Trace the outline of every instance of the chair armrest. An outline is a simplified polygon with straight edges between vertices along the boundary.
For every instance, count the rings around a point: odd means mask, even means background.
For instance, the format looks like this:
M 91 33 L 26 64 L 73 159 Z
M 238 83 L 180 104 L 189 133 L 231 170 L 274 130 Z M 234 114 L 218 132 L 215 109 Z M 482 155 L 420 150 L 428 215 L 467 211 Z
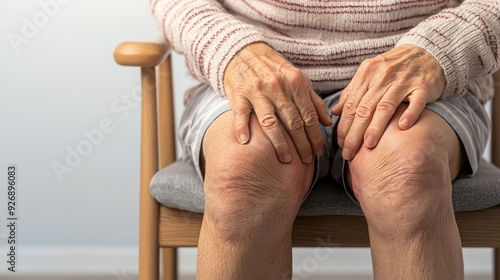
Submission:
M 170 45 L 165 41 L 160 42 L 125 42 L 118 45 L 115 49 L 114 54 L 114 58 L 117 63 L 121 65 L 128 66 L 150 67 L 154 67 L 158 65 L 163 62 L 170 52 Z

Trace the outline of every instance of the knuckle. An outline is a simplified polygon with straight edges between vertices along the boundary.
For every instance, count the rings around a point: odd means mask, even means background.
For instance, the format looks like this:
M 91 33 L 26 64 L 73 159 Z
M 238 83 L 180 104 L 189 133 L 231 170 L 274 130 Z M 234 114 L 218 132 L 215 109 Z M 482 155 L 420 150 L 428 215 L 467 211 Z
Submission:
M 250 110 L 247 105 L 242 104 L 238 104 L 232 109 L 234 114 L 237 115 L 247 115 L 250 111 Z
M 278 111 L 281 115 L 289 115 L 294 113 L 296 107 L 295 106 L 291 101 L 285 98 L 279 98 L 277 102 L 276 103 L 276 107 Z
M 372 113 L 371 106 L 367 104 L 363 103 L 361 105 L 360 103 L 356 109 L 356 116 L 363 119 L 367 119 L 371 117 Z
M 318 122 L 318 117 L 316 113 L 312 111 L 309 111 L 304 114 L 303 119 L 304 125 L 307 127 L 312 127 L 317 125 L 319 121 Z
M 275 73 L 268 73 L 265 78 L 264 83 L 264 85 L 268 88 L 274 89 L 279 88 L 281 83 L 281 76 Z
M 354 116 L 356 113 L 356 107 L 355 103 L 351 100 L 347 100 L 344 105 L 343 112 L 344 113 L 349 116 Z
M 278 126 L 278 120 L 274 112 L 267 112 L 263 114 L 264 115 L 260 118 L 259 122 L 262 127 L 267 128 L 274 128 Z
M 266 83 L 261 79 L 256 79 L 252 81 L 253 85 L 254 88 L 258 91 L 264 91 L 266 87 Z
M 385 64 L 382 70 L 381 69 L 381 73 L 384 78 L 388 78 L 393 76 L 395 71 L 396 71 L 396 66 L 388 64 Z
M 397 106 L 393 102 L 385 101 L 380 101 L 377 105 L 377 111 L 385 112 L 385 113 L 393 115 L 397 108 Z
M 410 67 L 409 67 L 405 70 L 407 71 L 399 71 L 397 74 L 398 79 L 402 81 L 409 82 L 413 81 L 414 79 L 415 73 L 419 70 L 417 69 L 413 69 Z
M 423 88 L 429 90 L 433 88 L 433 84 L 431 80 L 429 79 L 420 79 L 420 84 L 421 88 Z
M 293 67 L 295 68 L 290 68 L 287 73 L 287 77 L 289 81 L 293 84 L 300 83 L 303 81 L 303 74 L 301 70 L 297 68 Z
M 364 69 L 368 70 L 373 68 L 378 62 L 379 61 L 375 58 L 370 58 L 363 61 L 360 66 L 363 70 Z
M 301 119 L 297 117 L 291 117 L 286 123 L 287 127 L 289 131 L 297 132 L 303 130 L 303 123 Z

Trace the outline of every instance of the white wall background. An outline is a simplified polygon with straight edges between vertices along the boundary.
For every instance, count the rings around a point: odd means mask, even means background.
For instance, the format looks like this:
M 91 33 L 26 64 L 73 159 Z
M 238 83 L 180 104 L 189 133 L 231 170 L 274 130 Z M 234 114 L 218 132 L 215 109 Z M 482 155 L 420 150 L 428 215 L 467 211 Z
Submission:
M 160 35 L 156 22 L 150 14 L 147 0 L 89 0 L 85 1 L 61 0 L 24 0 L 20 1 L 0 1 L 0 182 L 0 279 L 13 279 L 24 275 L 26 279 L 36 279 L 34 275 L 44 275 L 54 280 L 56 274 L 65 279 L 77 279 L 77 275 L 106 279 L 135 279 L 137 267 L 139 154 L 139 104 L 133 97 L 139 85 L 139 69 L 122 67 L 115 64 L 112 57 L 113 48 L 119 43 L 128 40 L 152 40 Z M 304 271 L 298 279 L 311 279 L 312 270 L 325 272 L 335 268 L 346 275 L 354 273 L 370 275 L 370 259 L 368 249 L 343 250 L 339 250 L 326 262 L 320 262 L 317 269 L 310 266 L 307 257 L 313 255 L 314 250 L 296 250 L 296 266 Z M 8 273 L 5 260 L 7 255 L 6 166 L 16 163 L 18 170 L 18 274 Z M 488 275 L 491 269 L 490 250 L 466 250 L 466 257 L 469 274 Z M 182 109 L 181 94 L 194 82 L 183 65 L 182 57 L 175 55 L 177 108 Z M 182 277 L 193 273 L 195 250 L 182 250 Z M 107 122 L 111 128 L 89 146 L 86 134 L 94 134 L 101 122 Z M 80 149 L 85 155 L 79 160 L 70 154 Z M 54 165 L 60 168 L 55 172 Z

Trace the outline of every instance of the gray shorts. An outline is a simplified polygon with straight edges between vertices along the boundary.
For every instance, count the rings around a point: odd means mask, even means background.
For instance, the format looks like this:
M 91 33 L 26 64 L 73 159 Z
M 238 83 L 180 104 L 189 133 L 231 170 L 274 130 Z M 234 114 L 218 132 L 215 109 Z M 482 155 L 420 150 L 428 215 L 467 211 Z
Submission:
M 489 136 L 490 128 L 490 120 L 484 108 L 471 92 L 462 96 L 449 98 L 426 105 L 426 108 L 438 114 L 454 129 L 462 143 L 468 159 L 468 165 L 462 172 L 460 176 L 473 176 L 476 172 Z M 199 176 L 203 180 L 200 168 L 200 155 L 204 134 L 213 121 L 219 116 L 231 109 L 227 99 L 219 97 L 209 85 L 201 85 L 192 91 L 186 102 L 186 107 L 180 123 L 179 135 L 183 150 L 183 160 L 192 162 L 195 166 Z M 342 158 L 341 151 L 336 142 L 335 134 L 338 116 L 332 116 L 333 125 L 328 127 L 320 126 L 324 137 L 325 153 L 316 159 L 317 166 L 312 186 L 321 178 L 330 176 L 345 187 L 343 175 L 346 162 Z M 323 98 L 329 110 L 339 101 L 340 91 Z M 350 190 L 345 188 L 349 195 L 354 199 Z

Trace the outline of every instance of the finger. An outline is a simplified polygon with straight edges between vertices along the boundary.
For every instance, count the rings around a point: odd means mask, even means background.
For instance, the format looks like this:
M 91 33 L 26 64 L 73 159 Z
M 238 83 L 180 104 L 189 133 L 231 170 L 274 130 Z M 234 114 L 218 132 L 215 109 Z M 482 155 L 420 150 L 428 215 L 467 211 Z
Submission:
M 375 88 L 368 91 L 363 97 L 356 108 L 354 118 L 352 122 L 343 144 L 343 149 L 342 154 L 343 158 L 347 160 L 351 160 L 355 156 L 363 142 L 366 131 L 369 126 L 371 122 L 377 106 L 379 102 L 383 95 L 383 89 Z
M 346 96 L 341 109 L 340 114 L 340 118 L 337 127 L 337 142 L 340 147 L 344 147 L 344 142 L 354 120 L 356 112 L 356 109 L 360 101 L 363 97 L 367 90 L 367 87 L 363 86 L 363 87 L 356 85 L 356 80 L 352 79 L 354 80 L 346 88 L 342 93 Z
M 323 100 L 314 90 L 310 89 L 310 97 L 313 105 L 318 116 L 319 120 L 320 123 L 326 126 L 329 126 L 333 124 L 332 119 L 328 112 L 325 102 Z
M 283 124 L 290 135 L 295 145 L 295 147 L 301 159 L 305 163 L 311 163 L 313 159 L 311 147 L 309 140 L 304 127 L 304 123 L 302 117 L 298 111 L 296 105 L 287 99 L 276 101 L 276 105 L 278 113 Z M 314 112 L 314 117 L 306 116 L 304 117 L 308 118 L 312 118 L 316 117 L 316 126 L 317 124 L 317 118 Z M 319 131 L 319 127 L 317 127 L 318 133 Z
M 325 105 L 321 108 L 322 101 L 317 94 L 313 91 L 310 80 L 298 68 L 293 67 L 287 68 L 284 73 L 285 83 L 283 83 L 283 95 L 273 95 L 281 98 L 276 99 L 275 103 L 282 122 L 293 140 L 298 153 L 304 163 L 310 163 L 313 159 L 313 153 L 319 156 L 323 154 L 323 138 L 319 126 L 318 113 L 324 119 L 329 119 Z M 317 112 L 314 101 L 315 99 L 321 111 Z
M 425 93 L 421 93 L 417 91 L 408 96 L 409 104 L 408 108 L 404 111 L 398 123 L 399 128 L 402 130 L 408 129 L 414 125 L 418 119 L 427 104 L 425 96 Z
M 275 109 L 273 105 L 269 99 L 265 98 L 261 98 L 252 102 L 255 113 L 263 130 L 265 134 L 271 142 L 276 152 L 277 157 L 281 162 L 286 163 L 291 160 L 291 156 L 289 150 L 288 144 L 287 144 L 280 128 L 280 124 L 278 119 L 275 113 Z
M 234 117 L 234 132 L 237 139 L 241 144 L 245 144 L 249 141 L 250 137 L 249 126 L 250 112 L 251 114 L 252 107 L 249 101 L 245 97 L 241 96 L 235 96 L 231 103 L 231 105 Z
M 337 141 L 340 147 L 344 148 L 347 135 L 350 129 L 356 115 L 356 110 L 359 103 L 370 87 L 373 91 L 373 86 L 371 82 L 376 74 L 376 68 L 378 63 L 378 59 L 368 59 L 363 61 L 351 81 L 344 90 L 343 94 L 345 94 L 345 101 L 340 99 L 338 103 L 342 102 L 340 106 L 336 108 L 334 113 L 332 109 L 332 113 L 340 114 L 339 124 L 337 128 Z M 350 151 L 345 149 L 345 154 L 348 155 Z
M 394 94 L 388 94 L 383 96 L 381 100 L 378 103 L 369 126 L 366 130 L 364 137 L 364 143 L 366 147 L 370 148 L 374 148 L 379 142 L 388 124 L 395 113 L 397 108 L 401 103 L 404 99 Z
M 309 96 L 305 95 L 299 95 L 303 96 L 302 100 L 297 100 L 296 103 L 298 109 L 304 125 L 305 132 L 313 151 L 316 156 L 321 156 L 324 152 L 324 144 L 323 135 L 321 132 L 319 125 L 317 110 Z M 325 111 L 323 111 L 326 115 L 326 105 L 322 105 Z M 315 92 L 313 94 L 317 96 Z
M 331 110 L 331 112 L 333 115 L 340 116 L 342 112 L 343 107 L 347 99 L 348 95 L 348 91 L 346 91 L 347 87 L 340 93 L 339 101 L 338 99 L 338 101 Z
M 357 104 L 355 97 L 349 97 L 344 103 L 340 117 L 337 127 L 337 141 L 339 146 L 342 147 L 344 146 L 344 141 L 350 129 L 351 125 L 354 120 L 355 116 L 355 112 Z
M 293 116 L 294 111 L 298 110 L 301 120 L 303 132 L 300 130 L 298 120 L 296 125 L 297 129 L 296 131 L 290 131 L 290 134 L 297 133 L 298 141 L 302 141 L 304 132 L 308 143 L 298 145 L 299 156 L 302 149 L 308 155 L 304 154 L 301 157 L 305 163 L 309 163 L 313 159 L 309 148 L 312 148 L 312 152 L 317 156 L 321 156 L 324 152 L 324 140 L 319 125 L 319 116 L 314 101 L 316 96 L 317 106 L 321 107 L 322 104 L 321 112 L 324 118 L 330 119 L 326 110 L 326 106 L 319 96 L 313 91 L 309 81 L 299 70 L 292 81 L 294 81 L 293 86 L 287 86 L 284 88 L 292 94 L 293 103 L 287 103 L 295 105 L 288 108 L 290 112 L 289 116 Z

